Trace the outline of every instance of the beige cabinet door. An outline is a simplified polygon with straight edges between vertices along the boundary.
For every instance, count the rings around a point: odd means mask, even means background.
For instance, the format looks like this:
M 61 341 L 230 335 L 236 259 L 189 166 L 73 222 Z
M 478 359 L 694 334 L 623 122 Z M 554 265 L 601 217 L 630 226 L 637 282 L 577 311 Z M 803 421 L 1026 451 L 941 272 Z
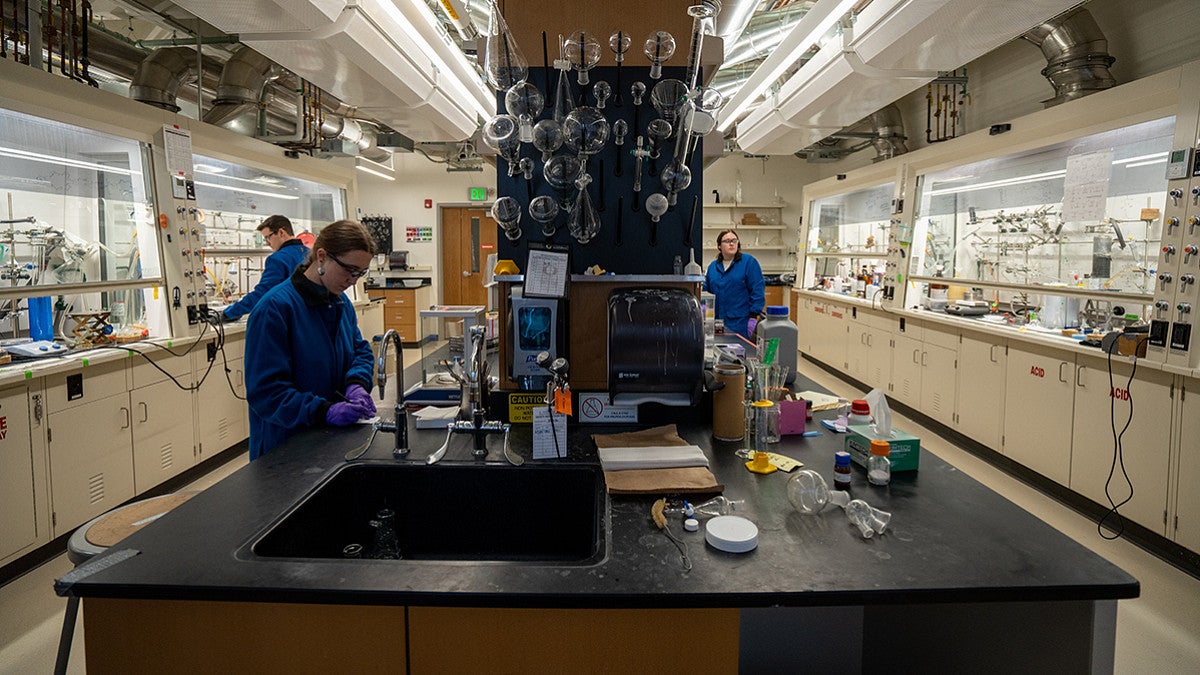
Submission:
M 866 332 L 866 339 L 867 355 L 864 382 L 871 388 L 879 388 L 886 391 L 891 375 L 893 350 L 890 331 L 871 327 Z
M 927 343 L 923 347 L 920 361 L 921 365 L 920 388 L 921 392 L 920 409 L 929 416 L 947 426 L 953 426 L 954 420 L 957 378 L 958 354 L 957 350 Z
M 219 364 L 195 393 L 197 408 L 197 461 L 201 461 L 221 452 L 248 438 L 248 405 L 245 400 L 244 363 L 242 359 L 228 361 L 228 380 Z
M 131 442 L 132 419 L 127 391 L 119 394 L 72 407 L 68 411 L 51 412 L 48 417 L 48 447 L 49 451 L 53 536 L 61 536 L 94 517 L 120 505 L 134 496 L 134 475 Z
M 818 319 L 813 310 L 814 303 L 811 297 L 805 296 L 796 296 L 796 309 L 795 313 L 798 330 L 798 349 L 802 354 L 813 356 L 813 347 L 814 335 Z
M 890 339 L 893 347 L 892 372 L 889 393 L 898 400 L 914 408 L 920 408 L 922 367 L 921 360 L 924 345 L 918 340 L 909 336 L 897 334 Z
M 1132 366 L 1115 360 L 1112 365 L 1112 387 L 1105 360 L 1081 358 L 1076 368 L 1070 486 L 1072 490 L 1104 506 L 1110 506 L 1109 499 L 1118 504 L 1130 498 L 1132 485 L 1132 500 L 1118 508 L 1121 515 L 1165 537 L 1170 451 L 1172 375 L 1149 369 L 1139 369 L 1135 378 L 1127 387 Z M 1121 458 L 1116 457 L 1114 430 L 1120 435 L 1128 420 L 1128 426 L 1121 438 Z M 1128 475 L 1128 481 L 1123 477 L 1122 466 Z
M 826 308 L 826 324 L 827 328 L 823 335 L 823 341 L 826 358 L 822 359 L 826 364 L 845 370 L 848 351 L 849 319 L 849 309 L 843 305 L 829 304 Z
M 869 369 L 868 365 L 870 350 L 868 344 L 868 340 L 871 329 L 865 323 L 851 319 L 848 323 L 848 336 L 846 342 L 846 367 L 845 372 L 857 380 L 866 381 Z
M 975 338 L 964 333 L 960 344 L 955 428 L 960 432 L 994 450 L 999 449 L 1005 403 L 1006 355 L 1004 345 Z
M 192 415 L 192 392 L 180 388 L 173 382 L 168 380 L 130 391 L 131 413 L 133 420 L 133 452 L 136 490 L 139 494 L 156 486 L 195 464 L 194 421 Z
M 1179 458 L 1177 480 L 1177 499 L 1174 518 L 1172 520 L 1175 542 L 1193 551 L 1200 551 L 1200 380 L 1184 378 L 1178 394 L 1182 399 L 1179 408 L 1181 412 L 1178 439 Z
M 1065 486 L 1070 483 L 1072 426 L 1074 391 L 1074 359 L 1067 360 L 1057 357 L 1058 352 L 1028 347 L 1016 347 L 1009 345 L 1008 351 L 1005 386 L 1006 409 L 1002 437 L 1002 453 L 1019 463 Z
M 34 463 L 28 389 L 24 385 L 0 391 L 0 560 L 34 543 L 38 539 Z

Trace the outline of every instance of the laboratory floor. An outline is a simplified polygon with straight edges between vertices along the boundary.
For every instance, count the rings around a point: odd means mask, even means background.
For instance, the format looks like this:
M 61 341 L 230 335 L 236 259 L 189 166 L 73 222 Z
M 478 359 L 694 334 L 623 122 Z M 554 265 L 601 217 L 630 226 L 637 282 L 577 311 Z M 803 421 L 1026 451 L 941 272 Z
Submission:
M 1135 576 L 1141 582 L 1141 598 L 1119 602 L 1115 662 L 1115 673 L 1200 673 L 1200 580 L 1182 572 L 1125 540 L 1107 541 L 1099 536 L 1094 522 L 943 439 L 900 414 L 895 423 L 920 437 L 925 448 Z M 53 594 L 52 581 L 72 568 L 64 554 L 0 588 L 0 675 L 52 672 L 66 600 Z M 810 363 L 802 362 L 799 370 L 833 392 L 848 399 L 858 397 L 861 392 Z M 204 489 L 246 464 L 245 454 L 191 484 L 187 489 Z M 78 621 L 68 673 L 85 673 L 83 653 L 83 620 Z

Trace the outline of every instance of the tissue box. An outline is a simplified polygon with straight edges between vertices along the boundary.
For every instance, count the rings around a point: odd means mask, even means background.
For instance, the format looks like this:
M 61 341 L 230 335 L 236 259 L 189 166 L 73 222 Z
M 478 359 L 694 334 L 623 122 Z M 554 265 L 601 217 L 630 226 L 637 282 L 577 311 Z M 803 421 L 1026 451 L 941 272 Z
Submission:
M 869 456 L 870 440 L 887 440 L 890 445 L 889 457 L 893 472 L 914 470 L 918 469 L 920 446 L 918 438 L 893 428 L 891 438 L 881 438 L 871 425 L 849 425 L 844 447 L 855 463 L 865 467 Z

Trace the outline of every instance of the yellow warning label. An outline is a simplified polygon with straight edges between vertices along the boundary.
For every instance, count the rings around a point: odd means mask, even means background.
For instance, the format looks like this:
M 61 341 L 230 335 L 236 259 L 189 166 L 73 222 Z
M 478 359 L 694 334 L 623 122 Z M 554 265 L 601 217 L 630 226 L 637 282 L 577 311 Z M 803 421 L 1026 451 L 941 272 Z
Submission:
M 509 409 L 509 423 L 532 423 L 533 417 L 532 411 L 536 406 L 545 406 L 545 393 L 514 393 L 509 395 L 508 403 Z
M 459 17 L 449 1 L 450 0 L 441 0 L 441 3 L 447 14 L 452 21 L 458 21 Z

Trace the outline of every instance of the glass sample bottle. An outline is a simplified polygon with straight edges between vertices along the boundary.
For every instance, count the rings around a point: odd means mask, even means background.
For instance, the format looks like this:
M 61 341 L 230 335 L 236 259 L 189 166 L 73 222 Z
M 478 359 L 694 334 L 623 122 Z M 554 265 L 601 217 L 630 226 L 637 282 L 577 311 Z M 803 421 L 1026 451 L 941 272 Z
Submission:
M 834 488 L 838 490 L 847 490 L 850 488 L 852 472 L 851 467 L 851 457 L 849 453 L 844 451 L 837 451 L 835 455 L 834 480 Z
M 868 481 L 873 485 L 886 486 L 891 482 L 890 444 L 886 441 L 878 440 L 871 440 L 870 453 L 867 466 Z

